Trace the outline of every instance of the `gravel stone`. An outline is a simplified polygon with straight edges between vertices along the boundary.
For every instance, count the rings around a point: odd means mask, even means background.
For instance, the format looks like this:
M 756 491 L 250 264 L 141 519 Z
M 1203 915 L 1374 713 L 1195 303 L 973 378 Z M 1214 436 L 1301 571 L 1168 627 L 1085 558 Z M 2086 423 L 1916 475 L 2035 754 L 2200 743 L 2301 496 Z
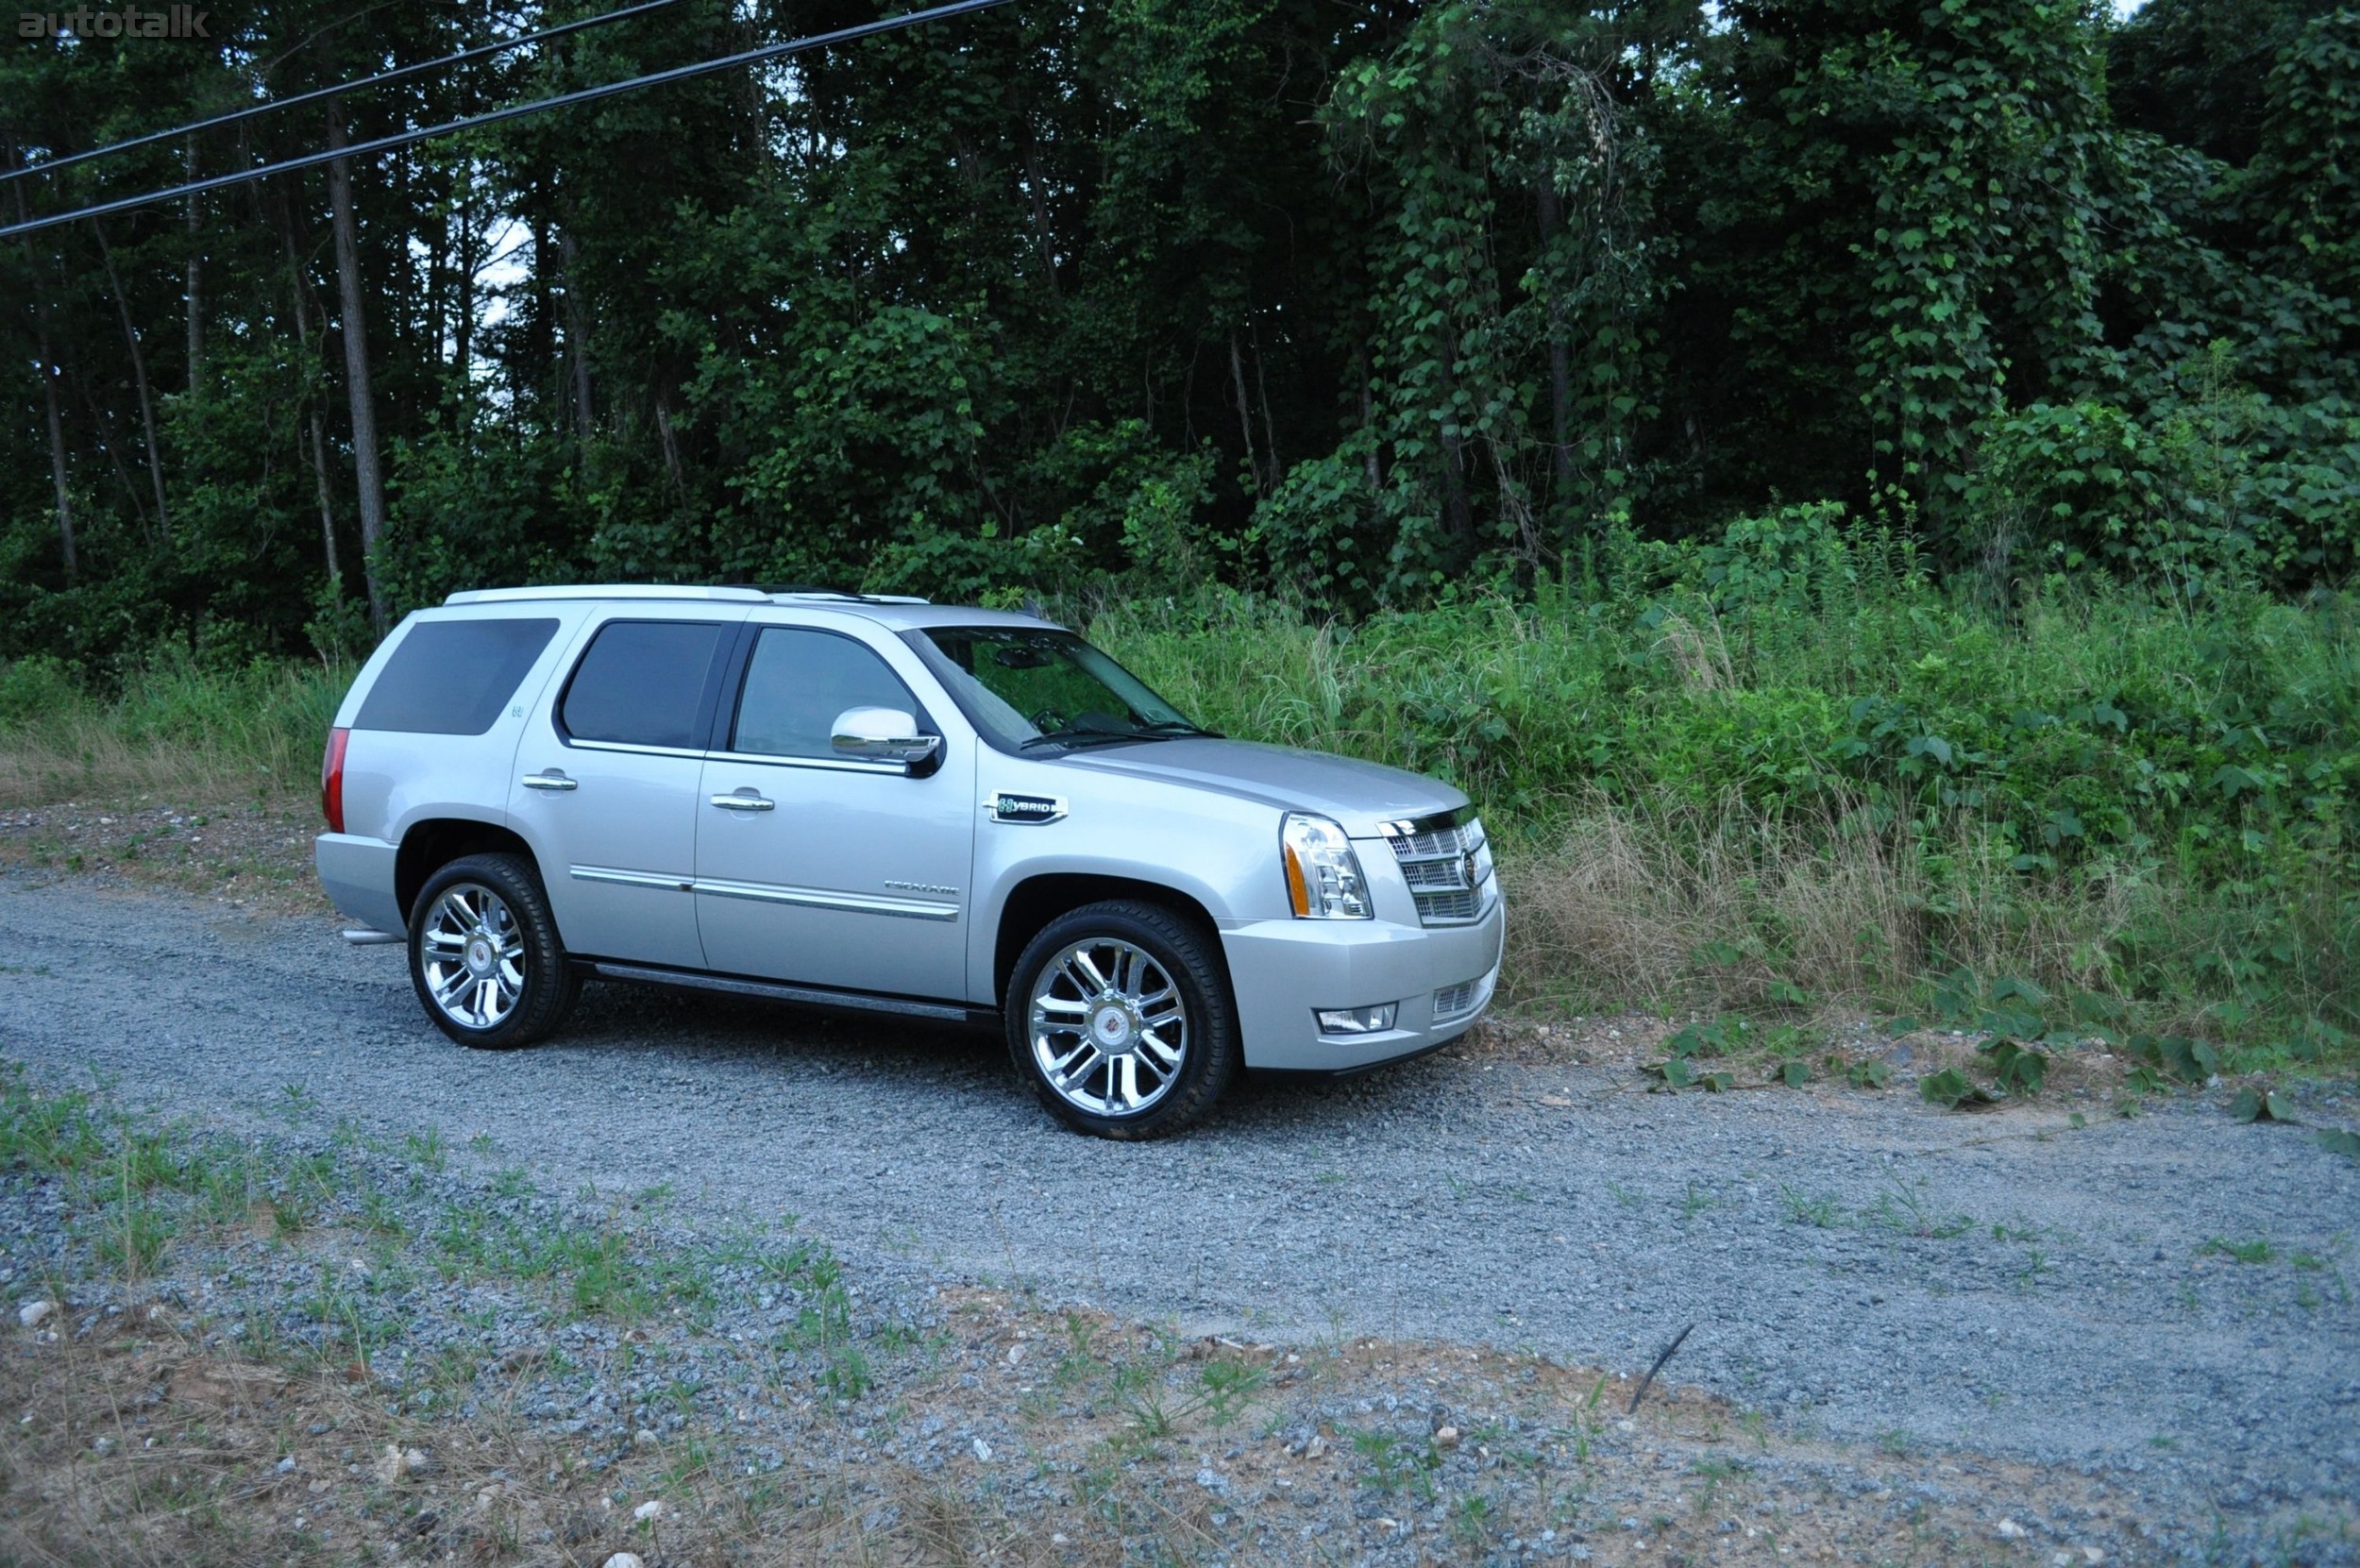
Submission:
M 1042 1115 L 988 1035 L 820 1019 L 758 1004 L 595 984 L 557 1041 L 526 1054 L 468 1054 L 420 1015 L 396 948 L 350 949 L 328 921 L 10 871 L 0 876 L 0 1048 L 52 1084 L 105 1079 L 117 1101 L 262 1135 L 328 1139 L 342 1122 L 383 1140 L 439 1138 L 457 1180 L 521 1169 L 540 1189 L 623 1206 L 692 1237 L 743 1215 L 798 1216 L 863 1275 L 851 1306 L 860 1333 L 921 1318 L 928 1290 L 980 1280 L 1251 1343 L 1306 1347 L 1342 1334 L 1525 1349 L 1638 1374 L 1692 1323 L 1661 1382 L 1703 1387 L 1795 1434 L 2006 1458 L 2125 1481 L 2179 1515 L 2224 1518 L 2347 1497 L 2360 1417 L 2358 1166 L 2319 1147 L 2305 1128 L 2233 1122 L 2210 1095 L 2154 1101 L 2134 1119 L 2054 1097 L 1981 1116 L 1940 1115 L 1901 1093 L 1643 1094 L 1622 1041 L 1604 1066 L 1486 1061 L 1482 1042 L 1354 1081 L 1243 1084 L 1210 1123 L 1178 1140 L 1126 1146 L 1068 1136 Z M 589 1391 L 545 1381 L 521 1408 L 617 1452 L 681 1425 L 655 1382 Z M 174 1311 L 220 1323 L 225 1302 L 313 1289 L 306 1265 L 257 1256 L 182 1286 Z M 1330 1410 L 1336 1428 L 1388 1422 L 1421 1439 L 1436 1431 L 1429 1391 Z M 795 1292 L 747 1277 L 740 1334 L 758 1339 L 802 1309 Z M 2095 1529 L 2021 1512 L 1999 1521 L 2085 1563 Z M 1075 1225 L 1113 1192 L 1154 1192 L 1157 1224 Z M 449 1287 L 416 1329 L 429 1355 L 435 1324 L 498 1302 L 469 1287 Z M 903 1434 L 910 1456 L 994 1451 L 980 1432 Z M 42 1276 L 38 1253 L 10 1248 L 0 1298 Z M 2306 1121 L 2351 1124 L 2350 1100 L 2306 1089 Z M 2280 1261 L 2241 1265 L 2207 1244 L 2264 1238 Z M 498 1340 L 521 1368 L 550 1344 L 518 1323 Z M 1497 1439 L 1453 1447 L 1446 1463 L 1491 1474 Z M 612 1328 L 563 1340 L 576 1363 L 620 1343 Z M 722 1414 L 750 1406 L 745 1391 L 711 1387 L 697 1396 Z M 817 1362 L 790 1368 L 804 1399 L 829 1400 Z M 1524 1541 L 1521 1555 L 1587 1559 L 1577 1543 Z M 16 1212 L 56 1215 L 58 1195 L 31 1189 Z

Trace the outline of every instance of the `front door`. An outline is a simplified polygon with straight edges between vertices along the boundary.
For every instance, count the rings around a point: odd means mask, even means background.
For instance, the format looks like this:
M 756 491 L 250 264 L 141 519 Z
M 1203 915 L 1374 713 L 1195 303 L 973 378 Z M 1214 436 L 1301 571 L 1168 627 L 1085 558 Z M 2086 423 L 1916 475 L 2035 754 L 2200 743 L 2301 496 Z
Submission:
M 844 758 L 831 745 L 836 717 L 853 707 L 889 708 L 911 715 L 923 733 L 938 733 L 908 688 L 876 651 L 851 635 L 808 628 L 767 627 L 756 634 L 732 723 L 703 769 L 696 840 L 696 905 L 707 967 L 720 972 L 919 998 L 955 1000 L 964 996 L 968 885 L 976 817 L 971 750 L 937 755 L 915 777 L 902 766 Z
M 548 717 L 535 721 L 519 747 L 510 802 L 513 822 L 536 851 L 562 942 L 574 954 L 693 969 L 704 967 L 691 885 L 704 740 L 735 626 L 712 619 L 610 619 L 598 629 Z

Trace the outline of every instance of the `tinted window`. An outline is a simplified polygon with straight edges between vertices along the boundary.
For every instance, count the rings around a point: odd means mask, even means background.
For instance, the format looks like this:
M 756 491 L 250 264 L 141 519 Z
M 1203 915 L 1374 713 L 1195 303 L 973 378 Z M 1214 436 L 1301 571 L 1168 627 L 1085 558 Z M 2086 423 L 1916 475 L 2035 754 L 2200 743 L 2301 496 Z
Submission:
M 555 618 L 434 620 L 412 625 L 366 695 L 353 727 L 357 729 L 449 734 L 482 734 L 489 731 L 560 624 Z
M 598 632 L 569 683 L 561 716 L 565 730 L 573 739 L 690 749 L 701 746 L 699 720 L 706 681 L 718 644 L 729 628 L 707 623 L 667 622 L 611 622 Z
M 834 720 L 847 709 L 867 706 L 890 708 L 916 716 L 919 708 L 907 689 L 873 651 L 849 637 L 807 630 L 774 628 L 763 630 L 749 666 L 735 723 L 732 750 L 741 752 L 788 756 L 835 756 L 832 743 Z

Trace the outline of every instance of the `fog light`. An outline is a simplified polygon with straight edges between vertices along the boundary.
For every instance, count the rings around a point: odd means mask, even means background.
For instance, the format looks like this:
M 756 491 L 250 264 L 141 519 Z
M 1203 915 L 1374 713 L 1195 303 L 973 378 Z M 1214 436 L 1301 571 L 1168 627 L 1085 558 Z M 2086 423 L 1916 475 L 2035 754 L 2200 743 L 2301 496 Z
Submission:
M 1389 1031 L 1394 1027 L 1398 1003 L 1368 1007 L 1318 1010 L 1315 1015 L 1322 1035 L 1340 1036 L 1361 1035 Z

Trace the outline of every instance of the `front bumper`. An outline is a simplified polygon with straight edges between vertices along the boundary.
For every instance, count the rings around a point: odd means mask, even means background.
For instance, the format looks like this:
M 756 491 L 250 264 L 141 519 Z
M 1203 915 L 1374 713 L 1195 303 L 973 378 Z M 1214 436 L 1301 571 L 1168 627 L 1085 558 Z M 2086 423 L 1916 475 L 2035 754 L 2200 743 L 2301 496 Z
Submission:
M 1496 899 L 1485 919 L 1471 925 L 1429 928 L 1391 922 L 1278 919 L 1249 922 L 1221 932 L 1242 1028 L 1245 1063 L 1253 1070 L 1341 1073 L 1423 1054 L 1466 1033 L 1488 1010 L 1504 947 L 1505 902 Z M 1399 1004 L 1393 1030 L 1353 1036 L 1322 1035 L 1313 1015 L 1319 1010 L 1388 1004 Z M 1437 1019 L 1437 994 L 1458 1005 Z
M 314 859 L 319 880 L 331 903 L 343 914 L 369 928 L 387 933 L 403 933 L 407 925 L 395 890 L 397 846 L 362 835 L 323 833 L 316 838 Z

